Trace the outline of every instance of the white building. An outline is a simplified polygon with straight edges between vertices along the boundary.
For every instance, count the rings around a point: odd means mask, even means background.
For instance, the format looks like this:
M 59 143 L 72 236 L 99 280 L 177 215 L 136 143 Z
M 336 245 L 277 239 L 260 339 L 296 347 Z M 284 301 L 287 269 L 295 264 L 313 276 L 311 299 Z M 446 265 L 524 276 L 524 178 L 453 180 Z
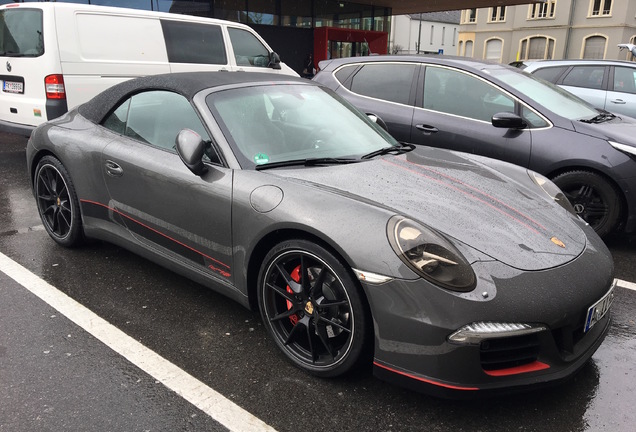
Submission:
M 456 55 L 461 11 L 446 11 L 444 12 L 437 12 L 392 16 L 391 21 L 391 29 L 389 47 L 390 53 L 397 54 L 438 53 Z

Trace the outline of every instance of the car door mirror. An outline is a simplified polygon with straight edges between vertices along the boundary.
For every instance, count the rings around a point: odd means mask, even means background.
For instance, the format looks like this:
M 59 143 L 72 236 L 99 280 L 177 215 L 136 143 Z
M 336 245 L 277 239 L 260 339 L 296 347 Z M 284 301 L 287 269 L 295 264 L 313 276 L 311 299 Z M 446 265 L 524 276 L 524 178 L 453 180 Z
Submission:
M 518 129 L 522 129 L 527 127 L 527 123 L 518 115 L 510 112 L 501 112 L 493 115 L 491 121 L 493 126 L 499 128 Z
M 388 132 L 388 127 L 381 117 L 375 114 L 371 113 L 366 113 L 367 117 L 373 122 L 375 123 L 383 129 Z
M 280 70 L 281 68 L 281 64 L 280 66 L 281 61 L 279 55 L 275 52 L 271 52 L 269 56 L 269 60 L 268 67 L 276 70 Z
M 200 135 L 189 129 L 182 129 L 176 137 L 176 149 L 179 156 L 182 161 L 195 175 L 200 176 L 206 172 L 207 168 L 203 162 L 203 158 L 207 145 Z

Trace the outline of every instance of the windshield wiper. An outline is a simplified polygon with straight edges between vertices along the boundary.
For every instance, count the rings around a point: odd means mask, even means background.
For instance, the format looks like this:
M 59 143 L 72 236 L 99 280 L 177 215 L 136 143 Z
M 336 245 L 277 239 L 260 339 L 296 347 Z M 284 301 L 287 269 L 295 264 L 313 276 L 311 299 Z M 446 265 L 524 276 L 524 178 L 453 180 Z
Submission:
M 599 110 L 599 114 L 594 117 L 590 119 L 582 119 L 579 121 L 586 123 L 593 123 L 595 124 L 602 123 L 613 119 L 617 116 L 605 110 Z
M 411 151 L 415 148 L 415 145 L 411 144 L 404 143 L 400 143 L 400 146 L 391 146 L 383 148 L 367 154 L 361 157 L 361 159 L 370 159 L 374 157 L 389 154 L 393 154 L 397 155 L 405 153 Z
M 255 169 L 260 170 L 282 167 L 299 166 L 317 166 L 326 165 L 347 164 L 359 162 L 361 161 L 359 159 L 345 158 L 338 158 L 327 157 L 323 158 L 312 158 L 291 160 L 268 163 L 256 166 Z

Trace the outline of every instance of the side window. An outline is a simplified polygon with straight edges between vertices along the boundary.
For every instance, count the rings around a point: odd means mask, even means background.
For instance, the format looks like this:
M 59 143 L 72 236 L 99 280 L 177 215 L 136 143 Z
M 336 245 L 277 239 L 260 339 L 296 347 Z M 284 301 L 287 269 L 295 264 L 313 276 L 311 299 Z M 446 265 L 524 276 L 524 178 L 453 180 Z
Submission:
M 241 29 L 230 27 L 229 26 L 228 31 L 234 52 L 237 66 L 244 66 L 267 67 L 269 63 L 269 51 L 253 34 L 248 31 Z
M 173 63 L 218 64 L 227 64 L 227 57 L 221 27 L 217 25 L 213 25 L 165 20 L 161 20 L 167 51 L 169 61 Z
M 335 74 L 336 79 L 341 83 L 344 83 L 358 67 L 357 65 L 349 65 L 351 66 L 346 66 L 339 69 Z
M 493 115 L 500 112 L 515 112 L 515 100 L 502 91 L 488 83 L 474 76 L 448 68 L 434 67 L 426 67 L 424 87 L 424 108 L 432 110 L 483 121 L 490 122 Z
M 388 101 L 404 104 L 408 105 L 414 76 L 417 69 L 417 65 L 411 64 L 367 64 L 353 77 L 350 91 L 363 95 Z
M 620 67 L 616 67 L 614 77 L 614 91 L 627 93 L 636 94 L 636 68 Z
M 528 123 L 530 128 L 539 128 L 548 127 L 549 125 L 545 120 L 533 111 L 524 105 L 522 108 L 522 118 Z
M 126 128 L 126 123 L 130 102 L 130 98 L 123 103 L 114 111 L 102 122 L 103 126 L 119 134 L 124 135 Z
M 552 83 L 556 83 L 558 79 L 569 66 L 561 66 L 559 67 L 548 67 L 539 69 L 531 73 L 536 76 Z
M 597 89 L 602 89 L 603 77 L 605 68 L 602 66 L 576 66 L 563 78 L 562 85 Z

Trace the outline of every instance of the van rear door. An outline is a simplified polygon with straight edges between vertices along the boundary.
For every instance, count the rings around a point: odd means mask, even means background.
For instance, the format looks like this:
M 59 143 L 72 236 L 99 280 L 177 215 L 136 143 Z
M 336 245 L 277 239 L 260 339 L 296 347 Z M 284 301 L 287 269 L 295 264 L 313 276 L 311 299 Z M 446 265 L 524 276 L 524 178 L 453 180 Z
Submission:
M 55 42 L 55 30 L 52 15 L 37 7 L 24 7 L 18 3 L 0 9 L 0 122 L 3 130 L 28 135 L 33 128 L 49 119 L 63 114 L 67 109 L 63 91 L 63 83 L 58 82 L 61 77 L 61 70 Z M 51 90 L 52 99 L 46 99 L 46 86 Z M 45 84 L 45 79 L 48 74 L 50 83 Z

